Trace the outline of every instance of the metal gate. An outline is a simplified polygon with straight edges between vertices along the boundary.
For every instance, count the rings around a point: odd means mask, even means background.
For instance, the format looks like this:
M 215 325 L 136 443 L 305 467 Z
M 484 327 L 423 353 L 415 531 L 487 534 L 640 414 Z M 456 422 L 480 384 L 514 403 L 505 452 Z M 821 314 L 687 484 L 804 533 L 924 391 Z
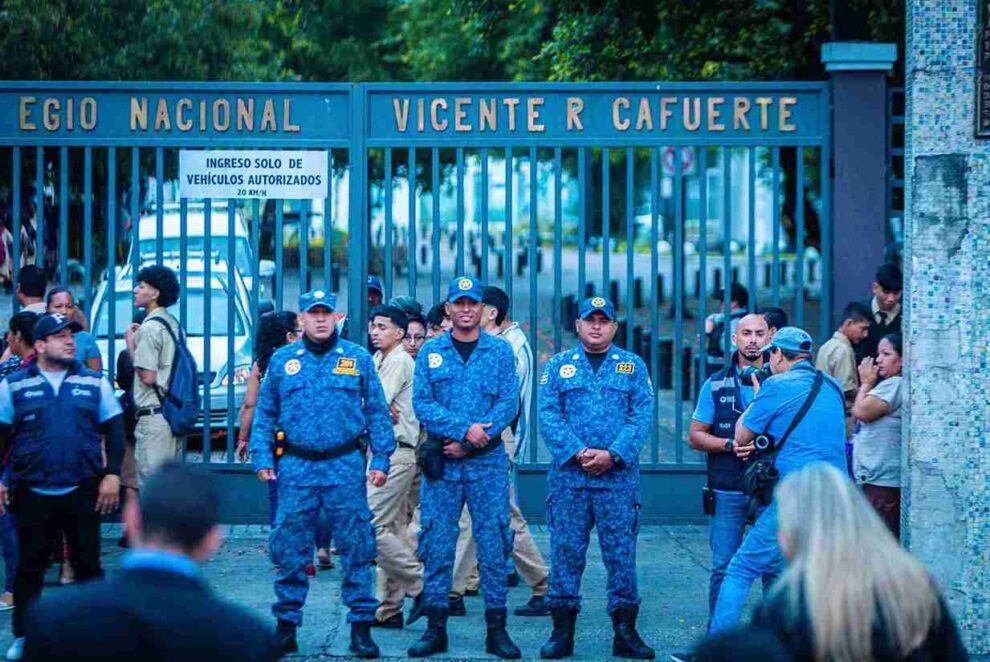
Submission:
M 509 292 L 513 317 L 528 333 L 539 367 L 553 353 L 573 345 L 577 302 L 593 293 L 612 296 L 622 317 L 616 342 L 643 355 L 657 388 L 651 437 L 643 452 L 645 511 L 657 517 L 689 517 L 697 513 L 696 487 L 703 478 L 703 457 L 685 444 L 693 400 L 712 360 L 706 356 L 704 319 L 730 300 L 711 296 L 735 281 L 749 288 L 749 308 L 779 306 L 822 341 L 830 332 L 829 87 L 818 83 L 688 84 L 146 84 L 30 82 L 0 84 L 0 199 L 10 273 L 13 282 L 26 259 L 50 269 L 52 281 L 75 292 L 100 347 L 104 369 L 113 379 L 124 328 L 133 314 L 128 294 L 142 262 L 164 261 L 175 266 L 185 287 L 176 309 L 199 348 L 204 384 L 203 434 L 188 443 L 186 456 L 245 482 L 251 472 L 235 458 L 234 439 L 259 306 L 271 299 L 276 309 L 293 309 L 297 292 L 316 286 L 338 291 L 349 315 L 351 339 L 364 340 L 367 275 L 381 276 L 386 297 L 411 293 L 427 307 L 440 299 L 446 278 L 466 271 Z M 199 149 L 319 149 L 330 151 L 325 198 L 300 201 L 261 199 L 189 200 L 176 196 L 177 151 Z M 536 442 L 520 471 L 522 507 L 538 515 L 548 453 Z M 234 518 L 246 520 L 265 511 L 260 493 Z M 16 297 L 3 309 L 17 311 Z

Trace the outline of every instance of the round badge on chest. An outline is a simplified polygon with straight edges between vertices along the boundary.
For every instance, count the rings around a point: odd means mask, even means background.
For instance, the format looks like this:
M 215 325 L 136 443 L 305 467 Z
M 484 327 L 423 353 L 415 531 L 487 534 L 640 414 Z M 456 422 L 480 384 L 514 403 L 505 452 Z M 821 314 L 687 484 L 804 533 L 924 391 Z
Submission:
M 284 368 L 286 375 L 292 376 L 298 373 L 301 369 L 301 362 L 297 359 L 291 359 L 285 363 Z
M 565 379 L 569 379 L 576 375 L 577 370 L 576 366 L 570 364 L 566 364 L 560 367 L 559 373 L 560 377 Z
M 428 366 L 431 368 L 436 368 L 440 367 L 443 363 L 443 358 L 441 354 L 437 353 L 430 353 L 428 356 Z

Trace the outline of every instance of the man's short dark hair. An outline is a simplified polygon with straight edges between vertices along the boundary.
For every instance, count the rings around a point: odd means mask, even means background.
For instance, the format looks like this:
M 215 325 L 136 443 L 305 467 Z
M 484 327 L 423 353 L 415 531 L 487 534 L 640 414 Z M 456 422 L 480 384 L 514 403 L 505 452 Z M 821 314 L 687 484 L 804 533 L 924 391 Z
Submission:
M 842 315 L 842 322 L 848 321 L 859 322 L 871 322 L 873 317 L 871 309 L 861 302 L 850 302 L 845 308 Z
M 778 329 L 783 328 L 789 325 L 789 318 L 786 311 L 778 307 L 764 307 L 761 313 L 767 323 L 768 327 Z
M 192 551 L 201 544 L 211 529 L 219 523 L 220 505 L 220 493 L 215 480 L 207 471 L 189 466 L 172 460 L 149 477 L 139 493 L 139 508 L 143 538 L 178 547 L 186 551 Z
M 401 309 L 396 306 L 390 305 L 379 305 L 372 308 L 369 314 L 369 320 L 373 321 L 376 317 L 380 316 L 388 318 L 394 324 L 406 334 L 408 333 L 408 317 Z
M 426 321 L 429 328 L 440 328 L 447 319 L 447 314 L 444 304 L 440 303 L 433 306 L 428 312 L 426 316 Z
M 875 282 L 884 290 L 888 292 L 899 292 L 903 291 L 903 276 L 900 268 L 895 265 L 889 264 L 885 264 L 878 269 L 875 276 Z
M 172 306 L 178 301 L 180 288 L 177 276 L 173 270 L 163 265 L 155 264 L 143 268 L 138 272 L 137 280 L 157 289 L 159 293 L 158 305 L 165 308 Z
M 394 297 L 389 301 L 389 305 L 397 307 L 405 313 L 409 318 L 413 315 L 422 316 L 422 305 L 413 297 L 409 295 L 400 295 Z
M 28 345 L 33 345 L 33 330 L 35 325 L 41 316 L 31 311 L 21 311 L 12 316 L 9 322 L 9 331 L 15 335 L 19 334 L 23 340 Z
M 779 347 L 779 350 L 787 361 L 794 361 L 798 359 L 811 359 L 811 353 L 803 351 L 787 350 Z
M 497 315 L 495 321 L 497 325 L 501 325 L 505 320 L 508 314 L 510 306 L 510 300 L 506 292 L 500 288 L 493 286 L 486 286 L 483 290 L 482 302 L 486 305 L 493 307 L 497 310 Z
M 408 316 L 408 324 L 417 323 L 418 323 L 425 328 L 427 327 L 426 321 L 422 315 L 418 314 L 413 314 Z M 408 325 L 407 326 L 407 335 L 408 333 Z
M 43 270 L 35 265 L 26 265 L 20 269 L 18 277 L 18 285 L 22 294 L 27 297 L 38 298 L 43 298 L 45 295 L 45 290 L 47 286 L 47 278 Z

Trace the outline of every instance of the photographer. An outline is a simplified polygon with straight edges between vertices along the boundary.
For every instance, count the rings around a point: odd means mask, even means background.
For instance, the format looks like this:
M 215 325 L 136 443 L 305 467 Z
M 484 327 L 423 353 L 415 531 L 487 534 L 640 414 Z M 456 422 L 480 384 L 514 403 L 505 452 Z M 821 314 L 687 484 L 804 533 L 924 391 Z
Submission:
M 752 378 L 747 379 L 743 374 L 764 367 L 763 345 L 767 344 L 768 325 L 763 315 L 749 314 L 738 321 L 732 342 L 739 349 L 731 356 L 731 363 L 707 379 L 701 389 L 690 427 L 689 441 L 692 448 L 707 453 L 707 483 L 703 493 L 705 514 L 710 515 L 710 544 L 712 563 L 709 596 L 709 617 L 714 611 L 715 605 L 729 562 L 742 542 L 749 508 L 749 497 L 741 490 L 745 464 L 734 452 L 733 443 L 737 421 L 755 396 Z
M 777 332 L 768 346 L 772 376 L 763 383 L 755 385 L 756 397 L 737 422 L 734 445 L 735 453 L 741 459 L 759 463 L 761 456 L 755 456 L 759 436 L 760 455 L 771 462 L 769 473 L 782 477 L 806 465 L 816 462 L 825 462 L 841 470 L 845 468 L 844 445 L 845 438 L 843 393 L 832 378 L 816 370 L 811 362 L 813 341 L 808 333 L 796 327 L 785 327 Z M 784 563 L 776 535 L 776 504 L 771 504 L 760 513 L 753 527 L 729 564 L 711 620 L 710 633 L 714 634 L 732 628 L 738 622 L 753 580 L 758 577 L 777 574 Z M 772 491 L 773 482 L 756 493 L 761 503 L 768 503 L 766 491 Z

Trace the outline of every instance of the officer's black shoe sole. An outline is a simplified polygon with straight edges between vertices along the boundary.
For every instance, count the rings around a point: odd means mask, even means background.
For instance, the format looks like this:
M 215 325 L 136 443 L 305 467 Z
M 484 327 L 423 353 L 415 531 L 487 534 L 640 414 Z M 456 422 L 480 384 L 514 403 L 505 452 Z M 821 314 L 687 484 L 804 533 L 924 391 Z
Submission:
M 463 598 L 449 598 L 448 616 L 466 616 L 466 609 Z
M 402 614 L 396 614 L 383 621 L 379 621 L 376 619 L 370 626 L 386 629 L 403 629 L 404 626 L 404 622 Z
M 612 656 L 628 659 L 655 659 L 655 651 L 649 648 L 639 651 L 632 650 L 627 647 L 616 642 L 613 642 Z
M 486 641 L 486 651 L 487 653 L 503 659 L 521 659 L 521 651 L 513 645 L 510 649 L 508 646 L 501 647 L 498 643 L 491 641 Z
M 448 650 L 448 640 L 445 634 L 438 636 L 435 641 L 425 641 L 421 640 L 415 645 L 407 650 L 408 656 L 412 658 L 419 658 L 428 657 L 440 653 L 446 653 Z
M 540 653 L 540 659 L 560 659 L 573 656 L 574 642 L 570 640 L 570 643 L 559 648 L 553 645 L 548 644 L 541 648 Z

